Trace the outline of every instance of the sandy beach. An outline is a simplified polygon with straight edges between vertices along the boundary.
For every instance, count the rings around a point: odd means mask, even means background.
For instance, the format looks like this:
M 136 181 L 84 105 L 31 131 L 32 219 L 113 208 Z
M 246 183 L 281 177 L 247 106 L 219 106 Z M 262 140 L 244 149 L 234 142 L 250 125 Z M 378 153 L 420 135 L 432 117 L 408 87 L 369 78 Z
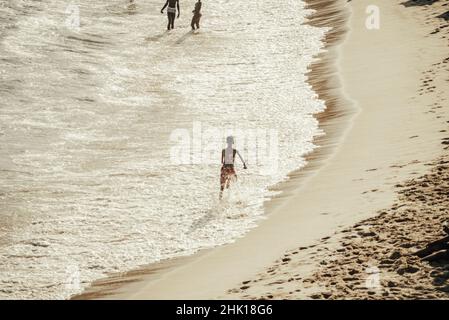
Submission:
M 281 195 L 265 204 L 267 218 L 245 236 L 230 244 L 201 252 L 189 257 L 164 262 L 99 281 L 75 299 L 103 298 L 110 299 L 377 299 L 448 299 L 448 266 L 444 259 L 432 262 L 422 260 L 412 254 L 445 235 L 441 227 L 449 216 L 449 180 L 448 129 L 449 125 L 447 79 L 449 69 L 447 5 L 444 1 L 403 1 L 375 0 L 380 16 L 379 29 L 368 29 L 365 23 L 368 16 L 366 9 L 373 1 L 310 0 L 310 6 L 318 11 L 309 23 L 336 27 L 327 37 L 327 49 L 312 68 L 309 82 L 329 108 L 318 118 L 326 135 L 315 142 L 321 147 L 309 155 L 307 168 L 291 174 L 289 182 L 273 187 L 284 191 Z

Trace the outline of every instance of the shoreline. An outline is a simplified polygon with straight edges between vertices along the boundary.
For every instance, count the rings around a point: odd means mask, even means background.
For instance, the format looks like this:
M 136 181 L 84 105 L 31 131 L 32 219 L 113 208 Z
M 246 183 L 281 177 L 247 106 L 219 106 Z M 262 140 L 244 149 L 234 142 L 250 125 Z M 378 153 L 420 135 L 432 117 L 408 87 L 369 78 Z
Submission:
M 346 221 L 344 229 L 335 228 L 333 233 L 310 245 L 298 245 L 283 253 L 268 267 L 227 292 L 226 299 L 449 299 L 448 272 L 449 252 L 444 250 L 427 257 L 419 257 L 415 254 L 430 244 L 447 236 L 448 228 L 444 232 L 443 227 L 449 216 L 449 187 L 447 178 L 449 174 L 449 141 L 447 126 L 449 122 L 449 111 L 443 107 L 449 99 L 446 87 L 449 58 L 447 52 L 448 21 L 439 18 L 444 17 L 445 5 L 438 3 L 429 5 L 379 1 L 384 30 L 367 41 L 367 37 L 356 26 L 363 22 L 364 5 L 370 5 L 368 1 L 352 2 L 353 12 L 350 37 L 343 46 L 343 76 L 346 92 L 360 104 L 362 110 L 344 144 L 363 149 L 363 141 L 373 141 L 373 146 L 365 149 L 371 153 L 366 155 L 366 169 L 355 174 L 351 184 L 365 185 L 365 189 L 355 188 L 349 194 L 348 203 L 341 206 L 360 218 L 352 223 Z M 365 204 L 355 205 L 353 198 L 364 199 Z M 378 160 L 378 153 L 392 157 Z M 352 157 L 360 157 L 361 150 L 352 153 Z M 377 90 L 386 96 L 373 95 L 373 90 Z M 375 130 L 372 121 L 384 130 Z M 390 132 L 390 140 L 380 138 Z M 374 121 L 382 114 L 387 117 L 380 118 L 381 122 Z M 355 169 L 351 168 L 347 173 L 354 174 Z M 360 136 L 356 138 L 352 132 L 358 132 Z M 378 146 L 379 140 L 387 143 Z M 373 135 L 376 139 L 365 139 Z M 362 75 L 357 69 L 365 71 Z M 330 212 L 338 210 L 335 206 Z
M 99 282 L 77 298 L 160 299 L 228 299 L 232 298 L 257 299 L 291 299 L 312 298 L 320 289 L 317 281 L 304 283 L 319 269 L 322 253 L 335 257 L 340 244 L 333 236 L 357 223 L 377 216 L 380 210 L 391 207 L 398 198 L 394 185 L 424 175 L 429 168 L 425 165 L 442 155 L 441 140 L 445 137 L 446 119 L 437 118 L 423 107 L 443 98 L 430 95 L 435 91 L 428 88 L 422 93 L 422 76 L 430 66 L 444 59 L 440 49 L 445 45 L 428 36 L 432 25 L 422 25 L 420 8 L 406 8 L 400 4 L 385 0 L 377 1 L 382 14 L 381 30 L 371 31 L 364 29 L 365 9 L 370 1 L 360 0 L 347 3 L 352 12 L 348 25 L 349 30 L 346 40 L 335 49 L 340 56 L 327 65 L 314 64 L 316 80 L 314 90 L 325 95 L 337 90 L 339 99 L 349 96 L 358 115 L 344 129 L 338 126 L 341 115 L 352 115 L 338 112 L 319 123 L 326 131 L 326 136 L 318 138 L 315 142 L 324 146 L 315 150 L 307 159 L 309 163 L 302 171 L 293 173 L 289 180 L 282 185 L 283 193 L 266 204 L 267 218 L 245 236 L 233 243 L 212 249 L 178 260 L 152 265 L 137 272 Z M 341 93 L 335 82 L 322 83 L 333 71 L 335 66 L 342 86 Z M 343 101 L 327 97 L 326 106 Z M 324 4 L 345 2 L 334 0 L 313 1 Z M 437 84 L 444 98 L 444 79 Z M 331 247 L 322 248 L 323 242 L 331 242 Z M 324 157 L 323 150 L 335 150 Z M 339 138 L 331 133 L 337 132 L 342 130 Z M 326 293 L 317 298 L 329 298 Z
M 306 165 L 302 168 L 289 173 L 286 181 L 270 187 L 271 190 L 281 191 L 282 192 L 264 203 L 265 215 L 268 216 L 298 189 L 305 184 L 305 180 L 316 172 L 327 161 L 343 138 L 343 134 L 353 116 L 357 113 L 357 109 L 342 95 L 337 61 L 338 55 L 338 47 L 344 40 L 347 29 L 347 20 L 350 12 L 345 8 L 343 0 L 306 0 L 306 8 L 316 10 L 308 18 L 307 24 L 316 27 L 329 27 L 333 28 L 325 35 L 323 51 L 316 56 L 307 74 L 309 83 L 320 100 L 326 101 L 326 110 L 313 116 L 319 121 L 319 127 L 325 134 L 316 136 L 313 143 L 317 146 L 311 153 L 305 155 Z M 129 299 L 128 294 L 134 290 L 140 288 L 143 284 L 157 280 L 170 272 L 207 255 L 220 247 L 219 247 L 201 250 L 192 255 L 174 258 L 150 264 L 125 273 L 113 274 L 106 278 L 97 280 L 89 286 L 80 294 L 72 296 L 71 299 Z M 221 247 L 226 247 L 231 244 L 226 244 Z

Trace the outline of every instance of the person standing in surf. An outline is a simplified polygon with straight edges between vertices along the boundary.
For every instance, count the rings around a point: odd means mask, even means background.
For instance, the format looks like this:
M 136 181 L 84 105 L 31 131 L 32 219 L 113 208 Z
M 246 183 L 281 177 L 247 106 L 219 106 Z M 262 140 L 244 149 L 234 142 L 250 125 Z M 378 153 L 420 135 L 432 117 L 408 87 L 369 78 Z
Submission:
M 195 3 L 195 7 L 193 11 L 191 12 L 194 14 L 192 18 L 191 25 L 192 30 L 195 30 L 195 25 L 197 30 L 200 28 L 199 24 L 201 16 L 202 16 L 201 12 L 202 4 L 201 0 L 199 0 Z
M 245 162 L 240 154 L 237 150 L 233 148 L 234 140 L 233 136 L 228 136 L 226 140 L 227 140 L 227 147 L 222 150 L 221 161 L 222 166 L 221 170 L 220 181 L 220 193 L 219 198 L 222 199 L 223 192 L 225 188 L 229 188 L 231 181 L 237 179 L 237 177 L 234 166 L 235 160 L 235 156 L 238 155 L 244 166 L 244 169 L 248 169 Z
M 164 10 L 167 6 L 167 15 L 168 21 L 167 30 L 175 29 L 174 28 L 174 23 L 176 16 L 176 11 L 178 11 L 177 19 L 178 17 L 179 19 L 180 15 L 179 0 L 167 0 L 161 11 L 162 14 Z

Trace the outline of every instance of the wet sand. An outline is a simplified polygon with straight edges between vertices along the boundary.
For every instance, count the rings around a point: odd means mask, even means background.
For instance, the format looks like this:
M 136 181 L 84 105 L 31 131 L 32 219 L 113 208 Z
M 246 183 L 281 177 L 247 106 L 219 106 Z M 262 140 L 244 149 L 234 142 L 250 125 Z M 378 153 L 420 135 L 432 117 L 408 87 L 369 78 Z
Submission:
M 414 254 L 425 248 L 428 244 L 448 236 L 441 227 L 448 221 L 449 167 L 449 154 L 436 160 L 425 164 L 430 168 L 430 172 L 422 176 L 408 180 L 396 186 L 398 198 L 391 207 L 378 211 L 376 216 L 365 220 L 321 240 L 319 244 L 296 248 L 287 252 L 263 273 L 250 280 L 243 281 L 240 287 L 228 291 L 233 298 L 257 299 L 425 299 L 449 299 L 449 255 L 443 250 L 438 257 L 422 259 Z
M 271 189 L 282 192 L 264 204 L 269 220 L 273 212 L 296 194 L 298 189 L 306 184 L 307 179 L 314 175 L 316 171 L 324 165 L 329 158 L 336 150 L 343 137 L 344 131 L 358 110 L 341 94 L 341 87 L 336 60 L 338 55 L 338 46 L 344 39 L 347 29 L 346 22 L 350 12 L 343 9 L 341 0 L 315 0 L 308 3 L 308 8 L 316 10 L 315 14 L 309 17 L 308 24 L 319 27 L 333 27 L 326 35 L 325 49 L 316 58 L 308 74 L 308 82 L 320 98 L 326 101 L 326 110 L 317 115 L 321 129 L 327 134 L 316 137 L 314 143 L 320 147 L 306 156 L 307 165 L 303 168 L 289 174 L 289 179 L 282 183 L 271 187 Z M 249 247 L 242 245 L 241 240 L 249 239 L 248 246 L 253 247 L 255 242 L 260 242 L 265 232 L 259 233 L 254 230 L 236 243 L 217 248 L 201 251 L 192 256 L 172 259 L 155 263 L 127 273 L 113 274 L 107 278 L 96 281 L 83 293 L 71 299 L 135 299 L 134 292 L 140 291 L 146 284 L 156 284 L 172 272 L 176 273 L 185 266 L 190 266 L 193 262 L 193 267 L 203 259 L 209 259 L 209 255 L 218 254 L 226 259 L 227 253 L 223 257 L 219 251 L 230 249 L 232 257 L 226 263 L 222 261 L 214 267 L 219 269 L 228 276 L 230 282 L 222 283 L 217 293 L 223 292 L 234 282 L 242 276 L 239 272 L 230 275 L 227 271 L 228 263 L 234 264 L 234 271 L 241 267 L 241 257 Z M 255 261 L 248 259 L 244 261 L 249 272 L 255 267 L 259 265 L 261 259 L 267 263 L 271 260 L 276 258 L 280 251 L 274 247 L 270 246 L 273 250 L 266 257 L 262 252 Z M 203 279 L 202 284 L 206 293 L 214 287 L 209 285 L 211 279 Z M 161 295 L 155 291 L 153 296 L 143 298 L 170 299 L 174 297 Z M 191 291 L 187 285 L 181 295 L 190 295 Z M 206 296 L 193 296 L 197 298 L 206 298 Z M 289 246 L 283 246 L 284 251 Z M 239 250 L 235 251 L 235 244 Z
M 163 260 L 190 255 L 203 248 L 211 248 L 234 241 L 256 226 L 265 216 L 263 203 L 274 194 L 266 188 L 285 179 L 290 172 L 304 165 L 304 154 L 314 148 L 312 141 L 319 132 L 318 122 L 313 115 L 324 110 L 324 101 L 318 100 L 305 75 L 313 59 L 322 47 L 325 30 L 303 24 L 308 12 L 303 1 L 277 3 L 269 0 L 247 2 L 243 11 L 238 1 L 219 0 L 205 4 L 201 30 L 192 34 L 190 24 L 193 2 L 181 1 L 181 17 L 175 21 L 175 30 L 166 31 L 167 16 L 160 13 L 162 4 L 151 1 L 135 1 L 135 9 L 127 8 L 128 0 L 79 0 L 73 4 L 52 0 L 42 1 L 9 1 L 0 9 L 0 20 L 8 26 L 1 35 L 0 54 L 2 65 L 0 128 L 0 261 L 0 299 L 64 299 L 78 293 L 91 283 L 112 273 L 125 272 Z M 239 182 L 219 201 L 219 155 L 229 133 L 235 135 L 237 147 L 248 164 L 250 170 L 242 170 L 241 162 L 237 164 Z M 80 12 L 80 26 L 76 17 Z
M 330 3 L 338 4 L 342 10 L 346 6 L 352 13 L 347 25 L 349 29 L 346 40 L 331 52 L 334 58 L 312 72 L 311 81 L 319 94 L 327 96 L 328 114 L 329 122 L 322 122 L 328 137 L 321 140 L 322 149 L 311 155 L 309 159 L 317 158 L 302 173 L 293 173 L 291 181 L 280 186 L 286 192 L 266 206 L 268 217 L 255 229 L 234 243 L 192 256 L 183 261 L 173 261 L 161 268 L 150 266 L 143 275 L 116 277 L 104 286 L 93 286 L 83 298 L 159 299 L 210 299 L 233 298 L 256 299 L 349 298 L 447 298 L 444 292 L 446 267 L 432 266 L 406 255 L 441 235 L 439 225 L 447 216 L 447 141 L 448 136 L 447 83 L 447 21 L 436 17 L 448 8 L 442 3 L 406 7 L 398 1 L 377 1 L 381 15 L 380 30 L 366 30 L 365 25 L 367 1 L 309 1 L 324 6 Z M 364 285 L 371 270 L 378 270 L 381 287 L 373 291 Z M 329 94 L 339 91 L 338 99 Z M 327 148 L 327 154 L 319 153 Z
M 384 45 L 389 46 L 386 56 L 364 42 L 359 32 L 354 31 L 363 6 L 363 1 L 353 2 L 352 28 L 349 39 L 343 46 L 343 70 L 351 70 L 349 60 L 362 66 L 362 61 L 348 51 L 357 47 L 359 52 L 366 51 L 360 46 L 367 45 L 366 50 L 371 51 L 371 59 L 364 61 L 378 64 L 379 70 L 374 70 L 368 65 L 364 66 L 367 72 L 372 72 L 371 82 L 361 82 L 356 92 L 353 80 L 364 77 L 346 74 L 345 78 L 346 90 L 362 110 L 354 125 L 360 124 L 364 114 L 371 112 L 367 98 L 370 90 L 361 90 L 360 86 L 369 84 L 384 94 L 372 101 L 408 101 L 408 104 L 388 104 L 391 112 L 396 112 L 403 117 L 397 124 L 396 134 L 391 136 L 390 147 L 396 147 L 400 152 L 388 152 L 392 157 L 387 161 L 366 168 L 353 182 L 367 182 L 364 189 L 359 189 L 350 196 L 365 201 L 366 207 L 351 206 L 351 199 L 344 204 L 348 211 L 361 216 L 373 216 L 358 223 L 335 232 L 310 245 L 300 245 L 286 252 L 269 267 L 227 292 L 226 298 L 265 299 L 449 299 L 449 258 L 443 250 L 442 258 L 429 261 L 418 257 L 414 254 L 432 242 L 447 236 L 442 227 L 449 218 L 449 151 L 447 94 L 446 87 L 449 58 L 447 54 L 448 21 L 441 18 L 448 6 L 441 3 L 431 5 L 403 6 L 382 2 L 381 10 L 384 27 L 396 28 L 384 40 Z M 395 118 L 395 114 L 386 112 L 383 120 L 378 122 L 378 127 L 384 129 L 389 117 Z M 386 82 L 397 80 L 389 90 L 380 88 L 379 80 Z M 379 152 L 375 152 L 377 138 L 369 156 L 374 159 L 378 158 Z M 366 130 L 373 130 L 372 134 L 380 134 L 374 126 L 367 126 Z M 389 18 L 395 16 L 401 19 L 393 23 Z M 345 65 L 345 57 L 350 58 Z

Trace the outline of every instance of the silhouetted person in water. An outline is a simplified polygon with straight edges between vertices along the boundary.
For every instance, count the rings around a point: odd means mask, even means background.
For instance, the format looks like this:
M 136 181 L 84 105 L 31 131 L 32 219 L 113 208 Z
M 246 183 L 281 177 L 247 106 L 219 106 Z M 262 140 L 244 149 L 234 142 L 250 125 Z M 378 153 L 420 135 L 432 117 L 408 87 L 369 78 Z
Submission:
M 164 10 L 167 6 L 167 12 L 168 22 L 167 29 L 169 30 L 174 29 L 174 23 L 176 15 L 176 11 L 178 11 L 178 13 L 177 17 L 179 18 L 180 15 L 179 0 L 167 0 L 161 11 L 162 14 Z
M 195 25 L 197 30 L 200 28 L 199 24 L 201 16 L 201 10 L 202 4 L 201 0 L 198 0 L 193 11 L 191 12 L 194 14 L 192 18 L 191 24 L 192 30 L 195 30 Z
M 221 200 L 224 189 L 229 187 L 232 180 L 236 180 L 237 176 L 234 168 L 235 156 L 238 155 L 244 166 L 244 169 L 247 169 L 247 166 L 239 152 L 233 148 L 234 140 L 233 136 L 228 136 L 226 140 L 227 140 L 227 148 L 222 150 L 221 161 L 222 164 L 220 180 L 220 193 L 219 197 Z

